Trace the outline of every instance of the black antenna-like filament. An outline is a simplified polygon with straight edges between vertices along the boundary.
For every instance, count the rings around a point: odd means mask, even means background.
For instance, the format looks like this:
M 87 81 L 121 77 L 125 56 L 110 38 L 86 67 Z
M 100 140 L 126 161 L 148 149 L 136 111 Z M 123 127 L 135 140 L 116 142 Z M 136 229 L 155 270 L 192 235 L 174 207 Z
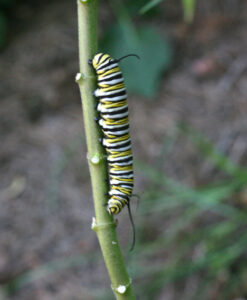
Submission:
M 136 54 L 129 54 L 127 55 L 126 55 L 116 60 L 118 62 L 125 58 L 130 56 L 134 56 L 138 58 L 139 59 L 141 58 Z
M 130 250 L 131 251 L 134 249 L 136 236 L 135 231 L 135 227 L 131 211 L 130 207 L 130 203 L 127 204 L 128 209 L 128 213 L 129 213 L 130 220 L 132 227 L 133 233 L 133 237 L 132 244 Z

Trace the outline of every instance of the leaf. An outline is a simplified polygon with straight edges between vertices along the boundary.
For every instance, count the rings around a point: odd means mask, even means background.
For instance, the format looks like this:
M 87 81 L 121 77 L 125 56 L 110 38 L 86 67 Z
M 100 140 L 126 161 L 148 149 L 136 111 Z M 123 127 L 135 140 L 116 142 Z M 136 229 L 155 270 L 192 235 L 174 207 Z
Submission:
M 126 6 L 130 14 L 136 16 L 136 15 L 140 10 L 148 1 L 146 0 L 138 0 L 134 1 L 132 0 L 128 0 L 124 2 L 125 4 L 125 8 Z
M 247 178 L 247 169 L 234 163 L 232 160 L 225 155 L 219 150 L 205 137 L 195 130 L 189 126 L 185 124 L 182 124 L 178 126 L 178 128 L 182 132 L 189 138 L 198 149 L 201 153 L 202 153 L 213 162 L 215 166 L 219 168 L 219 169 L 232 176 L 239 178 L 239 183 L 243 182 L 245 185 Z
M 164 39 L 157 31 L 157 30 L 151 27 L 142 27 L 141 29 L 135 30 L 130 23 L 123 22 L 118 25 L 113 26 L 109 29 L 104 38 L 101 45 L 103 51 L 110 53 L 115 58 L 119 58 L 127 54 L 134 53 L 140 56 L 140 61 L 133 57 L 129 57 L 121 62 L 121 69 L 125 77 L 125 80 L 128 91 L 148 97 L 154 97 L 158 88 L 162 73 L 170 67 L 172 62 L 172 48 L 169 42 Z
M 141 8 L 139 12 L 140 14 L 144 14 L 150 10 L 154 7 L 158 5 L 162 0 L 152 0 L 150 1 Z

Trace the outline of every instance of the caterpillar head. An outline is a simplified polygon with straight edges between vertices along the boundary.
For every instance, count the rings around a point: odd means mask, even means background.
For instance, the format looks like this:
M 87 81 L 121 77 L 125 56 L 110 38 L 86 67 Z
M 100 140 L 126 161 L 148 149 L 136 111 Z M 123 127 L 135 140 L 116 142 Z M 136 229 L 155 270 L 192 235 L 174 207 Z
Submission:
M 92 60 L 89 60 L 89 63 L 92 64 L 93 68 L 97 70 L 97 69 L 103 62 L 106 63 L 108 61 L 113 60 L 109 54 L 108 54 L 99 53 L 95 54 Z

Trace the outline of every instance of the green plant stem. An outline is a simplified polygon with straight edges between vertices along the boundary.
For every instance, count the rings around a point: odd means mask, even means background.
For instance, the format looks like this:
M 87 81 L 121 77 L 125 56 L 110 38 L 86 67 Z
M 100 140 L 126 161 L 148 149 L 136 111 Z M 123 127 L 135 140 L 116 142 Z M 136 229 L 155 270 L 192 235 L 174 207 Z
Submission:
M 93 219 L 92 229 L 96 232 L 101 248 L 105 262 L 111 281 L 111 285 L 117 300 L 130 300 L 135 299 L 132 288 L 131 281 L 128 275 L 118 241 L 116 231 L 116 225 L 112 216 L 111 217 L 105 208 L 107 200 L 105 193 L 109 190 L 105 180 L 107 177 L 107 167 L 105 153 L 99 142 L 100 134 L 98 126 L 94 120 L 95 114 L 95 100 L 92 94 L 96 87 L 96 82 L 94 73 L 88 63 L 88 61 L 97 51 L 97 0 L 93 0 L 83 1 L 77 0 L 78 8 L 79 53 L 80 65 L 80 73 L 75 77 L 80 89 L 85 128 L 88 151 L 88 158 L 93 194 L 95 210 L 95 219 Z
M 183 10 L 184 14 L 184 18 L 185 22 L 189 23 L 188 24 L 192 23 L 194 16 L 195 8 L 196 4 L 196 0 L 182 0 Z

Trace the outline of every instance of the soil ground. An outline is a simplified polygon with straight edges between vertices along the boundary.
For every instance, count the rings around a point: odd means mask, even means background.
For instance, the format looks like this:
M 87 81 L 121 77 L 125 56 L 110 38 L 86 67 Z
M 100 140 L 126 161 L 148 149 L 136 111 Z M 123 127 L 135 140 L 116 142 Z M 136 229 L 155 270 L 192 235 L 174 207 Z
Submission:
M 78 70 L 76 3 L 69 1 L 56 1 L 52 4 L 42 4 L 36 12 L 30 5 L 19 5 L 11 36 L 5 48 L 0 55 L 0 141 L 0 283 L 5 284 L 29 270 L 33 270 L 50 262 L 58 261 L 56 271 L 19 288 L 7 298 L 12 300 L 93 299 L 101 288 L 109 287 L 109 283 L 103 263 L 100 259 L 83 260 L 83 256 L 87 257 L 99 247 L 94 233 L 90 229 L 93 207 L 87 161 L 79 92 L 73 78 Z M 197 16 L 194 24 L 190 27 L 183 24 L 180 17 L 171 20 L 166 24 L 161 17 L 158 25 L 161 29 L 165 27 L 167 32 L 174 39 L 176 64 L 172 70 L 162 80 L 158 96 L 151 101 L 137 96 L 131 96 L 129 100 L 134 153 L 138 160 L 142 160 L 154 164 L 162 151 L 163 143 L 166 136 L 173 135 L 179 122 L 187 123 L 212 141 L 222 152 L 227 154 L 233 161 L 245 166 L 247 157 L 247 118 L 247 73 L 246 4 L 240 4 L 236 13 L 208 12 Z M 170 176 L 193 186 L 209 183 L 219 176 L 212 165 L 202 160 L 191 144 L 181 135 L 176 141 L 177 146 L 171 155 L 159 163 L 161 168 Z M 145 178 L 137 171 L 136 176 L 136 192 L 140 194 L 145 190 Z M 121 244 L 126 245 L 131 235 L 131 229 L 119 231 Z M 62 262 L 66 262 L 70 256 L 74 259 L 69 268 L 63 268 Z M 121 222 L 129 223 L 127 213 L 123 213 Z

